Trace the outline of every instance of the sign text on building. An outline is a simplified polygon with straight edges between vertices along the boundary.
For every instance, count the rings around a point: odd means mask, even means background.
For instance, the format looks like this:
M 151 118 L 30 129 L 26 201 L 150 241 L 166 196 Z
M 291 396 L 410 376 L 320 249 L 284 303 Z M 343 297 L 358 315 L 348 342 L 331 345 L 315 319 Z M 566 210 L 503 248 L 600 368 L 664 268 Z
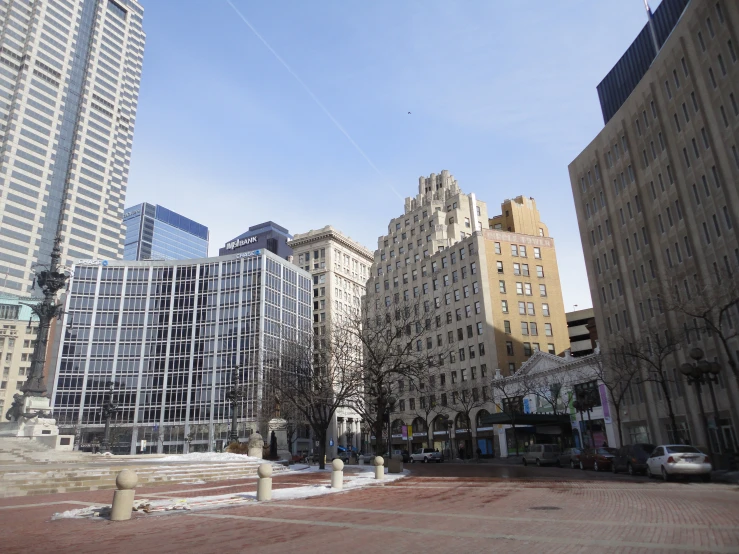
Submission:
M 253 244 L 258 241 L 258 236 L 253 236 L 245 238 L 236 240 L 226 243 L 225 247 L 228 250 L 239 248 L 243 246 Z

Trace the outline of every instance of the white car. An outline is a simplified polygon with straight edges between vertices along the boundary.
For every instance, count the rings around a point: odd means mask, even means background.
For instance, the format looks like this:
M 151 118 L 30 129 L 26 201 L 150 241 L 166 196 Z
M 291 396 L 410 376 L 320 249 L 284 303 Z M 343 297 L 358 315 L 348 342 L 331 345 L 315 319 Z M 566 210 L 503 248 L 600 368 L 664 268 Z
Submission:
M 412 453 L 410 457 L 410 463 L 419 462 L 427 463 L 431 462 L 440 463 L 442 460 L 441 454 L 433 449 L 431 448 L 421 448 Z
M 686 445 L 661 445 L 656 447 L 647 460 L 647 476 L 651 478 L 660 476 L 666 481 L 670 481 L 674 475 L 700 476 L 704 482 L 710 482 L 712 467 L 709 457 L 694 446 Z

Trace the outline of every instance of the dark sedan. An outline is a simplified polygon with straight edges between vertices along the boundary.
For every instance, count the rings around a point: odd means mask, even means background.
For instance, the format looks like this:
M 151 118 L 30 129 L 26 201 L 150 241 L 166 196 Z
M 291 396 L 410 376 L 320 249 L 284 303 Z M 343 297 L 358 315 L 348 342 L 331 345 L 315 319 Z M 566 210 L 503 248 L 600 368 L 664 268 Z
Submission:
M 631 445 L 625 445 L 619 448 L 613 460 L 611 467 L 614 474 L 620 471 L 625 471 L 630 475 L 642 474 L 646 472 L 647 466 L 647 460 L 656 447 L 655 445 L 646 443 L 639 443 Z
M 612 462 L 617 451 L 615 448 L 605 447 L 599 447 L 592 449 L 587 449 L 580 455 L 580 469 L 586 469 L 591 468 L 597 471 L 601 471 L 610 469 Z
M 558 459 L 558 467 L 568 466 L 573 469 L 579 466 L 580 457 L 582 450 L 578 448 L 566 448 L 560 455 Z

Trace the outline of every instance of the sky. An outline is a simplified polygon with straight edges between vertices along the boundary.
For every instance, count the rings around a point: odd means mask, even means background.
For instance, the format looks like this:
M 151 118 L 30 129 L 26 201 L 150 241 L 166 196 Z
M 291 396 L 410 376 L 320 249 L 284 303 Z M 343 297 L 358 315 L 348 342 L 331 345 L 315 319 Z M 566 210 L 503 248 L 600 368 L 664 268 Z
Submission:
M 296 233 L 331 225 L 374 251 L 390 220 L 404 213 L 404 198 L 417 195 L 418 178 L 449 169 L 463 191 L 487 202 L 490 216 L 499 213 L 501 201 L 521 195 L 534 198 L 555 242 L 566 310 L 592 307 L 567 165 L 592 141 L 604 125 L 595 88 L 647 22 L 642 0 L 374 0 L 370 2 L 354 0 L 143 0 L 146 43 L 126 206 L 147 202 L 159 204 L 210 227 L 210 255 L 252 225 L 271 220 Z

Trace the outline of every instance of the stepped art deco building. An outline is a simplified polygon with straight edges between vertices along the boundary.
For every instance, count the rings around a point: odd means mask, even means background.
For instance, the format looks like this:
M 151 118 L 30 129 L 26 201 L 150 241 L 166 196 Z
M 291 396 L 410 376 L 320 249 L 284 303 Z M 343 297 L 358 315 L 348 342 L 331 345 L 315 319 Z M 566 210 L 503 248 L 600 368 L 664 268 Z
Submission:
M 721 324 L 724 336 L 731 337 L 724 345 L 716 332 L 706 334 L 703 323 L 679 307 L 716 308 L 736 281 L 739 268 L 739 46 L 739 2 L 724 0 L 663 0 L 637 38 L 598 86 L 605 126 L 568 167 L 601 345 L 606 351 L 626 342 L 635 345 L 663 366 L 662 378 L 654 371 L 642 376 L 650 382 L 631 385 L 623 412 L 624 443 L 649 442 L 654 444 L 684 442 L 706 446 L 718 455 L 737 451 L 736 429 L 739 421 L 737 381 L 729 369 L 731 358 L 739 364 L 739 342 L 731 330 L 739 318 L 736 308 L 727 312 Z M 702 400 L 709 422 L 706 430 L 696 392 L 677 368 L 693 361 L 688 355 L 695 346 L 703 349 L 706 359 L 720 364 L 717 382 L 702 387 Z M 667 389 L 653 381 L 665 381 Z
M 482 417 L 496 412 L 490 383 L 497 373 L 506 376 L 514 373 L 538 350 L 560 356 L 569 346 L 569 341 L 554 243 L 540 217 L 534 200 L 520 196 L 502 203 L 501 213 L 490 217 L 487 205 L 472 193 L 464 193 L 451 174 L 447 170 L 419 179 L 417 196 L 406 199 L 403 213 L 389 222 L 386 234 L 379 237 L 367 285 L 367 300 L 370 316 L 409 299 L 433 315 L 426 319 L 421 315 L 418 322 L 426 327 L 418 347 L 434 353 L 439 347 L 448 352 L 441 366 L 432 368 L 426 382 L 410 384 L 401 380 L 392 387 L 396 398 L 395 411 L 390 415 L 393 449 L 428 447 L 457 451 L 461 445 L 469 453 L 480 448 L 484 456 L 502 452 L 494 427 L 479 424 Z M 479 400 L 467 424 L 460 414 L 462 393 Z M 443 414 L 453 419 L 454 426 L 448 429 Z M 413 432 L 406 436 L 401 429 L 409 426 Z
M 239 383 L 247 389 L 239 407 L 238 436 L 243 439 L 252 431 L 266 432 L 265 424 L 272 416 L 272 406 L 264 406 L 265 389 L 273 371 L 278 369 L 284 342 L 310 343 L 312 334 L 311 277 L 306 271 L 264 249 L 220 257 L 173 261 L 114 261 L 84 260 L 76 262 L 67 297 L 53 382 L 53 413 L 65 434 L 76 434 L 76 447 L 86 449 L 103 435 L 101 408 L 110 381 L 114 383 L 114 399 L 119 408 L 111 423 L 111 440 L 114 453 L 141 452 L 144 440 L 146 452 L 212 451 L 228 440 L 232 409 L 225 396 L 233 383 L 232 370 L 238 366 Z

